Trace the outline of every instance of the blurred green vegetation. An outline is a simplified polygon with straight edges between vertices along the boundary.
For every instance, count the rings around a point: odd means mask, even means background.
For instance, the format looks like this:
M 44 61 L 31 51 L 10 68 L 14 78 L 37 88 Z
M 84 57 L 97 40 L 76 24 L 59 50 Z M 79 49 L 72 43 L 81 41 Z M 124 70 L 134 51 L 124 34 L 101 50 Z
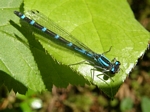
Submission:
M 9 93 L 8 93 L 7 89 L 4 85 L 0 87 L 0 110 L 3 111 L 9 112 L 10 111 L 19 112 L 17 111 L 39 112 L 149 112 L 150 108 L 150 86 L 149 88 L 150 82 L 150 50 L 148 49 L 145 53 L 145 55 L 139 59 L 138 63 L 129 75 L 129 76 L 124 83 L 120 88 L 114 99 L 111 99 L 106 96 L 100 89 L 94 86 L 75 87 L 70 85 L 69 85 L 67 89 L 58 89 L 60 88 L 53 87 L 52 93 L 47 92 L 38 94 L 31 91 L 28 91 L 25 96 L 17 94 L 16 96 L 13 91 Z M 150 0 L 128 0 L 129 3 L 135 15 L 135 17 L 149 32 L 150 30 Z

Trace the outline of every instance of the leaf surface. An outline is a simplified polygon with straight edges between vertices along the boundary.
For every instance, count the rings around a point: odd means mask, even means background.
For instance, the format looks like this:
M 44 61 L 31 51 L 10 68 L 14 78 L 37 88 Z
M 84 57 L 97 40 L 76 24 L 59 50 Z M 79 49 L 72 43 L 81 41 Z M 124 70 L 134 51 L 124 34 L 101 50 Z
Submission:
M 94 74 L 94 80 L 91 76 L 91 70 L 93 66 L 86 64 L 78 64 L 74 66 L 67 66 L 70 64 L 74 64 L 86 60 L 83 56 L 57 43 L 45 38 L 45 34 L 41 33 L 37 35 L 33 28 L 25 22 L 21 21 L 21 27 L 17 25 L 19 25 L 19 19 L 13 13 L 14 10 L 19 10 L 19 5 L 21 2 L 16 3 L 14 7 L 12 3 L 10 9 L 2 9 L 9 4 L 3 4 L 1 12 L 4 16 L 0 18 L 1 21 L 0 26 L 0 36 L 1 40 L 0 45 L 3 49 L 0 50 L 0 69 L 3 76 L 7 76 L 12 82 L 12 84 L 20 83 L 24 86 L 33 90 L 38 91 L 47 89 L 51 89 L 53 84 L 59 87 L 66 87 L 70 83 L 74 85 L 84 85 L 90 81 L 96 85 L 104 91 L 108 96 L 112 97 L 115 95 L 119 88 L 126 78 L 131 70 L 136 64 L 139 57 L 143 55 L 147 47 L 148 42 L 149 38 L 149 33 L 136 21 L 130 8 L 126 1 L 121 1 L 117 0 L 113 1 L 103 0 L 76 0 L 78 1 L 70 0 L 71 1 L 65 0 L 62 1 L 58 0 L 53 1 L 53 0 L 37 0 L 24 0 L 24 8 L 21 4 L 21 12 L 23 12 L 23 7 L 25 11 L 29 10 L 34 9 L 38 10 L 51 19 L 57 24 L 63 28 L 95 52 L 101 54 L 109 50 L 112 45 L 112 50 L 104 55 L 109 59 L 112 60 L 115 58 L 121 62 L 120 72 L 116 74 L 110 78 L 103 74 L 98 77 L 96 75 L 101 73 L 101 70 L 95 71 Z M 111 80 L 112 78 L 114 82 Z M 8 21 L 13 20 L 10 22 Z

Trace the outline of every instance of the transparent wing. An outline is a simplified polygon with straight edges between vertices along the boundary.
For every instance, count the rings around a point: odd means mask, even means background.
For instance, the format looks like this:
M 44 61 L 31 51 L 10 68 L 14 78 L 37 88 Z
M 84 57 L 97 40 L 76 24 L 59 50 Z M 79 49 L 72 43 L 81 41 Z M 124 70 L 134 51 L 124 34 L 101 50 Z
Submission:
M 35 20 L 36 22 L 47 28 L 60 36 L 71 42 L 81 48 L 85 50 L 94 54 L 97 54 L 89 48 L 84 44 L 78 40 L 72 35 L 66 31 L 61 27 L 58 25 L 52 20 L 47 17 L 43 14 L 36 10 L 30 10 L 32 11 L 27 11 L 25 15 L 31 19 Z

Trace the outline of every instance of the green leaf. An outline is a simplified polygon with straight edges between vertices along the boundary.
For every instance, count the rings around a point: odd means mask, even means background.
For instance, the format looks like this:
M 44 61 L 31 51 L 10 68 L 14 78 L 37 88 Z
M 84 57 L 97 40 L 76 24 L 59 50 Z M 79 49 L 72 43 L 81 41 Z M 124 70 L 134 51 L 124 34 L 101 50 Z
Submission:
M 121 111 L 124 112 L 131 110 L 133 106 L 133 102 L 131 98 L 128 97 L 128 98 L 123 99 L 120 106 Z
M 53 59 L 37 41 L 36 42 L 33 34 L 32 36 L 32 31 L 28 25 L 26 24 L 22 26 L 19 26 L 19 19 L 18 17 L 14 15 L 14 10 L 19 10 L 19 8 L 22 3 L 21 1 L 16 0 L 15 4 L 14 5 L 14 1 L 7 2 L 3 0 L 1 1 L 0 2 L 1 7 L 0 13 L 1 17 L 0 18 L 0 47 L 1 45 L 0 54 L 0 84 L 6 84 L 9 90 L 13 88 L 16 92 L 25 93 L 27 89 L 31 89 L 35 91 L 42 91 L 47 89 L 51 91 L 53 84 L 57 86 L 58 87 L 65 87 L 70 83 L 76 85 L 83 85 L 88 82 L 80 75 L 70 75 L 72 74 L 76 74 L 74 70 L 73 72 L 68 66 L 64 65 L 59 65 L 57 61 L 56 63 Z
M 150 99 L 146 96 L 145 95 L 142 99 L 141 104 L 142 112 L 148 112 L 150 108 L 149 104 L 150 106 Z
M 114 81 L 114 82 L 108 77 L 104 75 L 100 75 L 99 78 L 95 75 L 101 73 L 101 71 L 94 72 L 94 81 L 91 75 L 91 69 L 93 66 L 86 64 L 80 64 L 70 67 L 69 64 L 73 64 L 85 60 L 85 58 L 77 53 L 57 44 L 46 39 L 44 34 L 36 35 L 32 35 L 33 28 L 26 23 L 21 21 L 21 27 L 17 25 L 19 25 L 19 19 L 13 14 L 13 10 L 19 10 L 19 2 L 18 5 L 16 0 L 15 9 L 13 6 L 8 9 L 3 9 L 0 14 L 3 15 L 4 11 L 7 11 L 1 19 L 0 28 L 0 45 L 3 49 L 0 50 L 0 68 L 3 78 L 0 83 L 6 83 L 8 86 L 7 80 L 12 82 L 13 85 L 8 85 L 15 88 L 15 84 L 20 83 L 20 88 L 24 86 L 33 90 L 38 91 L 47 89 L 51 89 L 53 84 L 59 87 L 66 87 L 70 83 L 74 85 L 83 85 L 89 81 L 91 81 L 105 92 L 108 96 L 113 97 L 116 93 L 123 82 L 131 70 L 136 64 L 139 57 L 143 55 L 147 47 L 148 42 L 149 38 L 149 33 L 136 21 L 130 8 L 126 1 L 121 1 L 117 0 L 113 1 L 105 0 L 87 0 L 83 1 L 79 0 L 62 1 L 58 0 L 37 0 L 39 1 L 33 0 L 24 0 L 24 8 L 22 4 L 20 8 L 23 13 L 22 9 L 29 10 L 34 9 L 38 10 L 54 21 L 63 28 L 73 35 L 82 42 L 90 48 L 97 53 L 103 53 L 109 50 L 112 45 L 111 51 L 105 54 L 108 59 L 112 60 L 115 58 L 121 62 L 121 68 L 120 72 L 111 77 Z M 6 2 L 3 7 L 9 6 Z M 20 91 L 22 90 L 16 88 L 16 91 Z M 12 20 L 10 23 L 7 21 Z M 6 82 L 2 81 L 6 79 Z

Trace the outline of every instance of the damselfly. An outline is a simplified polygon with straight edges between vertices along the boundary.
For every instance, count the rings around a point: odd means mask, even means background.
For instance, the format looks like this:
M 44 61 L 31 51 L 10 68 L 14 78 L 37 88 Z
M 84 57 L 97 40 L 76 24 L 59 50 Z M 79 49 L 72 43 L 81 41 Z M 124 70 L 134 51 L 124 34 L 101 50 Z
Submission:
M 30 16 L 27 16 L 18 11 L 14 11 L 15 14 L 22 19 L 31 25 L 52 37 L 65 45 L 66 45 L 71 48 L 80 53 L 92 59 L 94 61 L 87 61 L 91 64 L 97 69 L 101 69 L 104 74 L 106 73 L 104 72 L 110 72 L 110 74 L 114 74 L 118 72 L 121 69 L 119 68 L 121 63 L 115 59 L 115 58 L 111 61 L 103 55 L 107 52 L 100 54 L 96 53 L 89 48 L 84 44 L 78 40 L 72 35 L 67 32 L 58 25 L 55 23 L 50 19 L 40 17 L 40 13 L 37 11 L 30 11 Z M 38 18 L 43 19 L 49 21 L 46 23 L 49 23 L 51 29 L 46 28 L 45 26 L 41 25 L 43 23 L 40 23 L 36 22 L 36 19 L 33 19 L 34 18 Z M 32 16 L 32 18 L 30 17 Z

